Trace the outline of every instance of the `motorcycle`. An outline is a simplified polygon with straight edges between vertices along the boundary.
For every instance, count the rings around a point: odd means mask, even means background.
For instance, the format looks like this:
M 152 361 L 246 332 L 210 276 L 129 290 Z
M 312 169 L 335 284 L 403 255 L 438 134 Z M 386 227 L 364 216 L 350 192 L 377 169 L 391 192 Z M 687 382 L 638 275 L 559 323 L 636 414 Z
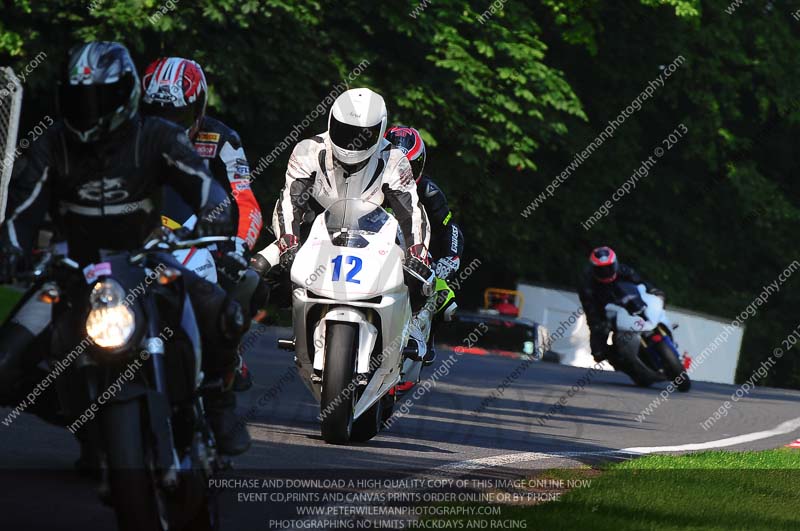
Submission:
M 202 394 L 222 386 L 222 382 L 204 381 L 200 335 L 195 315 L 181 278 L 181 270 L 170 265 L 172 251 L 224 241 L 227 237 L 207 237 L 183 241 L 169 229 L 162 229 L 138 251 L 110 254 L 101 262 L 82 268 L 71 259 L 47 251 L 32 275 L 42 291 L 42 299 L 53 304 L 53 329 L 48 364 L 66 368 L 64 376 L 58 380 L 58 398 L 67 418 L 76 420 L 68 427 L 99 456 L 100 498 L 114 508 L 120 530 L 218 530 L 219 518 L 215 497 L 208 489 L 208 478 L 224 467 L 205 416 Z
M 618 281 L 615 287 L 616 303 L 608 303 L 605 308 L 608 320 L 612 325 L 611 351 L 608 360 L 615 369 L 626 373 L 638 386 L 647 387 L 657 381 L 668 380 L 674 382 L 679 391 L 686 392 L 691 389 L 691 381 L 684 367 L 672 334 L 673 328 L 665 311 L 662 298 L 647 292 L 644 285 Z
M 401 380 L 403 353 L 409 339 L 409 327 L 412 315 L 408 289 L 404 281 L 404 270 L 429 286 L 433 279 L 404 262 L 404 244 L 397 220 L 379 205 L 360 199 L 343 199 L 334 203 L 314 221 L 308 237 L 297 253 L 290 274 L 293 287 L 293 339 L 279 339 L 278 347 L 295 351 L 295 362 L 303 381 L 320 405 L 321 435 L 326 442 L 337 444 L 368 441 L 379 432 L 384 421 L 391 415 L 395 398 L 389 391 Z

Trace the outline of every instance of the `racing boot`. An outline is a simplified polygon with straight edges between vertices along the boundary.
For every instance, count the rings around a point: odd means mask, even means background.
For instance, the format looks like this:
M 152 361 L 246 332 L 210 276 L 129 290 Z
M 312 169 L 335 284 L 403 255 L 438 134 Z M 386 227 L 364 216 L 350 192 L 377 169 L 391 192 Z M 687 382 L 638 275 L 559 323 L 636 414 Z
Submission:
M 250 448 L 252 441 L 245 422 L 241 421 L 235 413 L 236 399 L 233 389 L 209 391 L 205 396 L 205 406 L 207 419 L 216 439 L 218 450 L 221 454 L 232 456 L 239 455 L 245 452 Z
M 235 371 L 234 381 L 232 389 L 236 392 L 241 392 L 249 390 L 252 387 L 253 383 L 252 375 L 246 363 L 243 358 L 239 355 L 239 364 Z
M 435 358 L 435 352 L 429 351 L 427 345 L 431 330 L 431 323 L 432 313 L 429 309 L 425 307 L 414 316 L 409 327 L 409 340 L 404 350 L 405 357 L 414 361 L 421 361 L 427 364 L 432 363 Z

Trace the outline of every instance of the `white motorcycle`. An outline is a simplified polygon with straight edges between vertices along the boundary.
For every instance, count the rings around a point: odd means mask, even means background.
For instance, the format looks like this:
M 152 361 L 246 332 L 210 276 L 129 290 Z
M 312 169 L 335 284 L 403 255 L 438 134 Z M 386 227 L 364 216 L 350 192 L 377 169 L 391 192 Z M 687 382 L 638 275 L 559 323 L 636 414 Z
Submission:
M 615 369 L 626 373 L 637 385 L 646 387 L 657 381 L 669 380 L 674 382 L 679 391 L 685 392 L 690 390 L 691 382 L 682 363 L 682 359 L 672 336 L 673 328 L 665 311 L 662 298 L 647 292 L 644 285 L 625 282 L 618 282 L 615 287 L 617 303 L 608 303 L 605 308 L 608 320 L 612 325 L 611 353 L 608 360 Z
M 326 443 L 364 442 L 374 437 L 391 414 L 395 398 L 389 392 L 401 379 L 403 353 L 409 338 L 409 327 L 412 315 L 408 289 L 404 281 L 404 269 L 425 283 L 432 281 L 405 267 L 402 237 L 397 220 L 378 205 L 361 199 L 343 199 L 334 203 L 314 221 L 308 237 L 298 252 L 291 269 L 294 339 L 279 339 L 279 347 L 295 351 L 295 361 L 303 381 L 320 404 L 321 434 Z

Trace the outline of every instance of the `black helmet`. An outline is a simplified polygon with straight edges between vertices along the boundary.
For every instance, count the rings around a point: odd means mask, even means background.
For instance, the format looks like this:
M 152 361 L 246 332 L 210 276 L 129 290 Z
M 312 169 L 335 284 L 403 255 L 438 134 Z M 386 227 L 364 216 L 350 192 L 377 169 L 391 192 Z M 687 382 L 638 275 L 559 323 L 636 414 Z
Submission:
M 81 142 L 94 142 L 118 128 L 132 118 L 138 110 L 140 91 L 139 81 L 135 66 L 127 49 L 121 44 L 114 42 L 91 42 L 73 48 L 70 52 L 64 79 L 59 83 L 58 100 L 58 107 L 67 129 L 77 136 Z
M 414 177 L 417 182 L 421 179 L 426 159 L 426 149 L 421 135 L 417 129 L 410 127 L 399 125 L 395 125 L 388 130 L 386 134 L 386 139 L 395 146 L 402 150 L 411 164 L 412 170 Z
M 594 278 L 598 281 L 604 283 L 610 283 L 616 280 L 618 272 L 618 261 L 615 253 L 610 247 L 604 246 L 593 250 L 590 256 L 590 261 Z

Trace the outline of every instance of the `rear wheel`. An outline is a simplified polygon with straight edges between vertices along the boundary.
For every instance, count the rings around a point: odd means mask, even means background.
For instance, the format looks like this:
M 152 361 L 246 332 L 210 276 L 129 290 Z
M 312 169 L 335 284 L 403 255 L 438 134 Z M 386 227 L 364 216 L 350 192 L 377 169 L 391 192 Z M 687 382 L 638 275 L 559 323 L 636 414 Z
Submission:
M 353 428 L 353 414 L 355 399 L 355 386 L 354 381 L 357 328 L 355 324 L 340 322 L 328 322 L 326 333 L 326 348 L 321 397 L 321 430 L 323 439 L 328 443 L 343 444 L 349 442 Z
M 680 377 L 680 383 L 675 383 L 676 388 L 681 392 L 688 392 L 691 388 L 691 382 L 689 377 L 679 359 L 668 343 L 669 340 L 667 336 L 663 340 L 655 344 L 655 348 L 659 354 L 662 360 L 665 374 L 670 381 L 675 382 Z

